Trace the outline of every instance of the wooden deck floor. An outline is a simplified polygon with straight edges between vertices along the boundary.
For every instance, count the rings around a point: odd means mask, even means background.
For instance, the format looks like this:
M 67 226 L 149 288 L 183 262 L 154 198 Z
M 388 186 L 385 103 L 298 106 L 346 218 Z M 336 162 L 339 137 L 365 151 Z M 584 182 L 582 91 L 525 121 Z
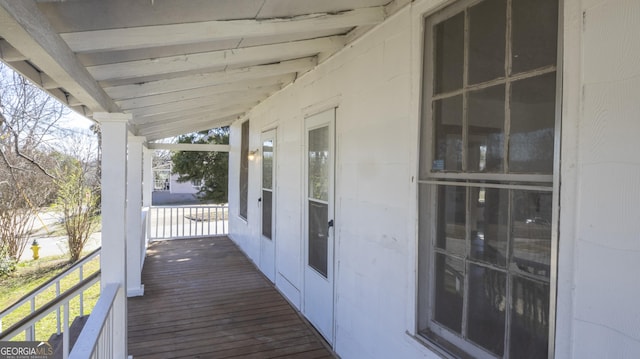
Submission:
M 128 299 L 129 339 L 129 352 L 135 359 L 142 358 L 334 358 L 313 330 L 227 237 L 155 242 L 150 246 L 143 273 L 145 296 Z

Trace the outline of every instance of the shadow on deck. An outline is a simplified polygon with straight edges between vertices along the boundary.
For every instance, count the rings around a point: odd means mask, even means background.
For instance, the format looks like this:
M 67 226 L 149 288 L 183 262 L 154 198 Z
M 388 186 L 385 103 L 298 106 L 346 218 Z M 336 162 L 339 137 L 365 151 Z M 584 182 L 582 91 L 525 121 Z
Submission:
M 149 248 L 143 272 L 144 296 L 128 299 L 129 353 L 137 358 L 334 358 L 318 335 L 230 240 L 225 237 L 154 242 Z

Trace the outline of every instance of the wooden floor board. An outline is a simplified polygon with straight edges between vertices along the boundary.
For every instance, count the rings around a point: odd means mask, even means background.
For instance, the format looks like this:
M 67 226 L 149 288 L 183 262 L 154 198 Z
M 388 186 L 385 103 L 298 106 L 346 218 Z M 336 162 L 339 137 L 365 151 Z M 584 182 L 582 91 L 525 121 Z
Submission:
M 316 332 L 310 327 L 227 237 L 153 242 L 149 249 L 143 272 L 144 296 L 128 299 L 129 334 L 129 352 L 136 358 L 291 358 L 309 359 L 334 357 Z

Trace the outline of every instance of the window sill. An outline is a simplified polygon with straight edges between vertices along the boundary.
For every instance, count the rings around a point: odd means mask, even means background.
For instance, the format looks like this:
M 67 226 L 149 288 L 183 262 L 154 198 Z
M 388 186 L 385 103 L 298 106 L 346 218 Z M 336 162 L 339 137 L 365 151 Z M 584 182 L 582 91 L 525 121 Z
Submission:
M 408 331 L 405 334 L 420 345 L 426 348 L 436 355 L 444 359 L 472 359 L 474 358 L 465 353 L 458 350 L 452 350 L 452 348 L 446 348 L 449 346 L 434 339 L 423 336 L 419 334 L 413 334 Z

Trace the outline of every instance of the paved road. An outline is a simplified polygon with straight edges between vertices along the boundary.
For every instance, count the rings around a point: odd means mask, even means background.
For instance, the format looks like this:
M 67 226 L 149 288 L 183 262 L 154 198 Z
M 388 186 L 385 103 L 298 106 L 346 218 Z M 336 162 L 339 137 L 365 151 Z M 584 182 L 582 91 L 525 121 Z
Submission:
M 37 239 L 40 246 L 39 256 L 42 257 L 64 255 L 68 253 L 67 246 L 67 236 L 53 236 L 49 234 L 47 230 L 51 231 L 60 227 L 55 225 L 59 222 L 60 218 L 59 214 L 53 211 L 47 211 L 39 214 L 39 218 L 36 219 L 33 230 L 34 234 L 31 237 L 30 241 Z M 92 235 L 87 243 L 85 250 L 92 250 L 100 246 L 101 242 L 101 233 L 97 232 Z M 32 259 L 31 243 L 29 243 L 20 259 L 22 261 Z

